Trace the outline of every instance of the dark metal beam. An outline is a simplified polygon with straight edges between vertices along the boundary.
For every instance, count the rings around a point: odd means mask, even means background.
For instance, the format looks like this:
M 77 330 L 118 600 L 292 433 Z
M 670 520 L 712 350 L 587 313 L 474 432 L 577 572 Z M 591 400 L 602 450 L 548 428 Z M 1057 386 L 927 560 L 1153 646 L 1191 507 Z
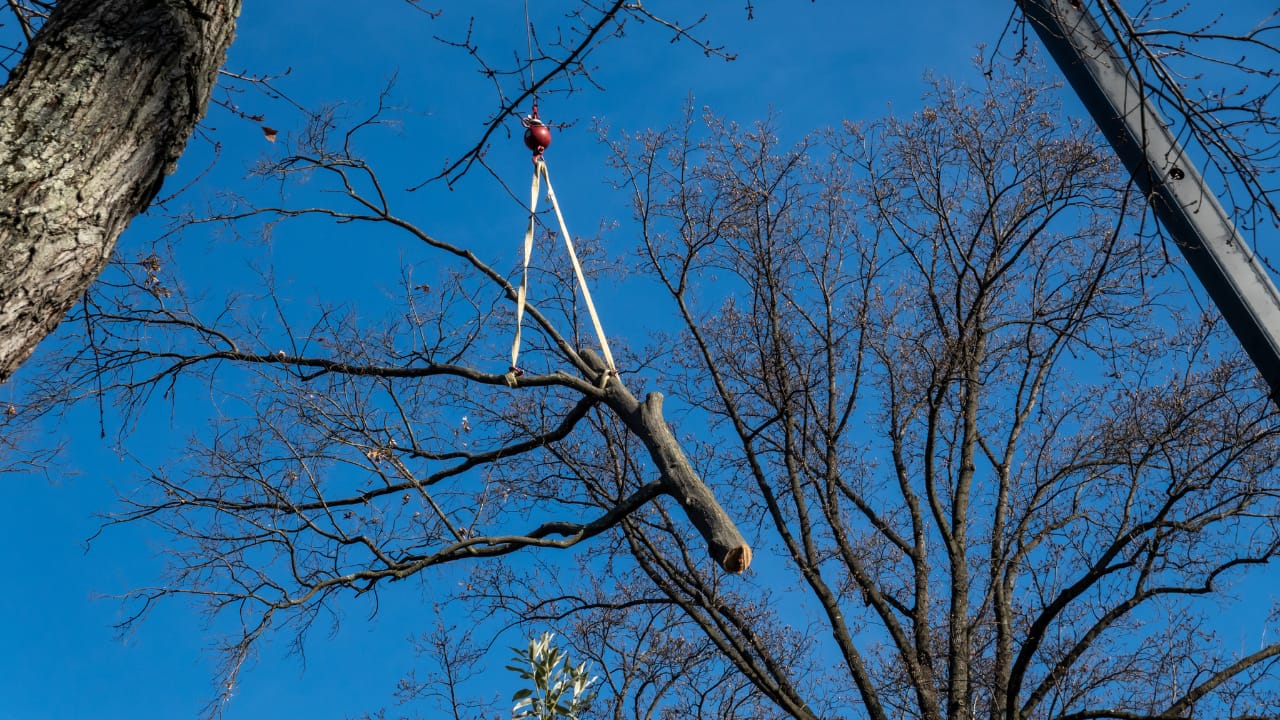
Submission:
M 1161 118 L 1135 77 L 1081 0 L 1016 0 L 1054 59 L 1150 203 L 1158 219 L 1180 250 L 1270 387 L 1272 400 L 1280 404 L 1280 294 L 1263 266 L 1243 239 L 1197 168 Z

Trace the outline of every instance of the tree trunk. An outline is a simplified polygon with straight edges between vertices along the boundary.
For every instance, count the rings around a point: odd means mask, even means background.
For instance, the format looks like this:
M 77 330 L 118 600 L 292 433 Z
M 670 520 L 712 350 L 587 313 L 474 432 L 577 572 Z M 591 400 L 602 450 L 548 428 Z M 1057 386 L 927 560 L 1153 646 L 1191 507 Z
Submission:
M 60 320 L 104 267 L 121 232 L 153 200 L 204 112 L 233 34 L 241 0 L 61 0 L 0 92 L 0 383 L 7 379 Z

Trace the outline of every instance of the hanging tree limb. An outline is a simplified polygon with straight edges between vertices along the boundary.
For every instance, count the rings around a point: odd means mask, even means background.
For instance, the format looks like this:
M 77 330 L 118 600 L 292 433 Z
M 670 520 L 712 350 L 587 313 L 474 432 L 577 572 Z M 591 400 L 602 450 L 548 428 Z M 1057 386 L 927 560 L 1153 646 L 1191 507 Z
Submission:
M 606 381 L 604 388 L 604 401 L 644 444 L 671 494 L 680 504 L 691 521 L 707 542 L 713 559 L 728 573 L 742 573 L 749 567 L 752 557 L 751 548 L 726 512 L 691 465 L 663 416 L 662 410 L 663 396 L 657 392 L 649 393 L 643 402 L 639 401 L 615 375 L 611 376 L 603 360 L 591 349 L 581 349 L 578 354 Z

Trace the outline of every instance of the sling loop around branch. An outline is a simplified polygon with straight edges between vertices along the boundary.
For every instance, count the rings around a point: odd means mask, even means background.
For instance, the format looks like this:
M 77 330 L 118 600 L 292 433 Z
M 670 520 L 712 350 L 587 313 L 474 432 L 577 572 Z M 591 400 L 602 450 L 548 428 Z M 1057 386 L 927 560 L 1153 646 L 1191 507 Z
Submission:
M 616 366 L 582 268 L 553 188 L 547 167 L 540 150 L 535 150 L 534 163 L 534 172 L 531 185 L 529 221 L 527 225 L 524 240 L 521 282 L 517 292 L 516 330 L 511 352 L 511 369 L 508 375 L 508 383 L 514 386 L 515 378 L 523 373 L 518 366 L 522 326 L 528 291 L 528 269 L 531 258 L 536 224 L 537 205 L 541 182 L 545 180 L 547 188 L 547 195 L 556 216 L 560 230 L 601 349 L 604 360 L 610 375 L 617 375 Z

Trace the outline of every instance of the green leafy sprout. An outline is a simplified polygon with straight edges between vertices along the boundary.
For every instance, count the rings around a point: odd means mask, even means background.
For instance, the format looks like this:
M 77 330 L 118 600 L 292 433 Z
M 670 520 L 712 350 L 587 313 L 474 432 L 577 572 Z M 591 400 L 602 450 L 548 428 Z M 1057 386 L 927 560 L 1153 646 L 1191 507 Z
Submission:
M 517 673 L 521 678 L 532 683 L 532 687 L 522 688 L 513 695 L 513 720 L 580 720 L 597 691 L 590 688 L 599 678 L 594 676 L 589 678 L 585 662 L 574 666 L 567 653 L 552 644 L 554 633 L 546 632 L 536 639 L 531 639 L 527 648 L 513 647 L 513 663 L 506 668 Z

